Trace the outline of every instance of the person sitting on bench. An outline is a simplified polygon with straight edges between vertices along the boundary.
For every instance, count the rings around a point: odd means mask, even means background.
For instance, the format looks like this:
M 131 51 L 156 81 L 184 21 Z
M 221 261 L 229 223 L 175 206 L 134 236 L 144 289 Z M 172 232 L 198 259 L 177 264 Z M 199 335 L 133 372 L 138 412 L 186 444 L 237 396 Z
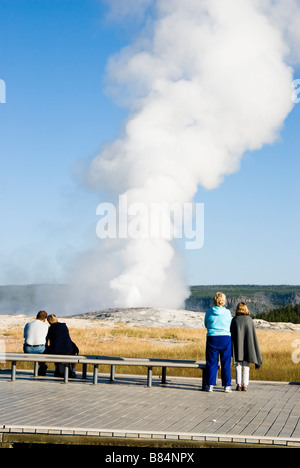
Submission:
M 75 343 L 71 340 L 68 329 L 66 324 L 58 322 L 58 317 L 54 314 L 50 314 L 52 315 L 48 315 L 47 319 L 50 325 L 49 330 L 47 336 L 47 345 L 45 353 L 48 354 L 56 354 L 75 355 L 79 353 L 79 350 Z M 64 371 L 65 370 L 61 368 L 65 365 L 56 364 L 55 376 L 63 376 Z M 70 377 L 76 377 L 75 368 L 75 363 L 71 370 Z
M 47 312 L 43 310 L 38 312 L 35 320 L 27 323 L 24 328 L 24 342 L 23 349 L 24 353 L 44 354 L 46 345 L 46 338 L 48 331 L 48 325 L 46 322 L 47 316 Z M 47 365 L 44 363 L 39 363 L 38 376 L 46 375 Z

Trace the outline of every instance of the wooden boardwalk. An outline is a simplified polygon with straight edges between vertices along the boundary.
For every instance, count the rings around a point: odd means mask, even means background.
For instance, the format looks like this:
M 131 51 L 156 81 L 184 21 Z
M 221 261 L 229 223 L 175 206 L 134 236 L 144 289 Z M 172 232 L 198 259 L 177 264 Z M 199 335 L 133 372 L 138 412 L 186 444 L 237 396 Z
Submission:
M 51 436 L 67 435 L 103 437 L 177 440 L 231 442 L 300 446 L 300 385 L 295 384 L 264 382 L 250 382 L 249 391 L 225 394 L 220 386 L 212 393 L 200 392 L 201 380 L 170 377 L 166 385 L 159 384 L 158 378 L 153 378 L 153 386 L 147 389 L 145 377 L 118 376 L 115 382 L 110 382 L 108 375 L 99 375 L 99 382 L 97 386 L 92 385 L 92 380 L 83 381 L 79 378 L 72 380 L 67 384 L 51 376 L 44 378 L 35 378 L 26 371 L 18 371 L 18 379 L 11 383 L 9 373 L 4 370 L 0 372 L 0 442 L 4 442 L 13 434 L 43 434 Z

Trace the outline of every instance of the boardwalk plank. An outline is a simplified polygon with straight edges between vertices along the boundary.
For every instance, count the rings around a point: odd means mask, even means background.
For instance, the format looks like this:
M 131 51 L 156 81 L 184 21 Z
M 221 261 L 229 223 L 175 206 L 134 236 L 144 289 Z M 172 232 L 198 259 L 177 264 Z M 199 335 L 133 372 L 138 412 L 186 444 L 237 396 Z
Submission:
M 101 381 L 96 387 L 80 380 L 70 381 L 67 385 L 53 378 L 39 380 L 27 375 L 20 375 L 17 381 L 11 382 L 8 375 L 0 372 L 0 431 L 12 430 L 33 432 L 37 430 L 57 432 L 62 430 L 72 433 L 122 434 L 131 437 L 139 437 L 143 434 L 148 437 L 177 438 L 218 438 L 261 441 L 265 437 L 272 443 L 300 443 L 300 425 L 299 421 L 300 399 L 300 385 L 294 385 L 251 382 L 248 393 L 236 392 L 225 394 L 220 386 L 213 394 L 199 391 L 199 379 L 170 378 L 167 386 L 158 385 L 157 381 L 153 380 L 153 387 L 147 388 L 143 385 L 136 385 L 136 378 L 122 377 L 122 382 L 110 383 L 109 376 L 101 375 Z

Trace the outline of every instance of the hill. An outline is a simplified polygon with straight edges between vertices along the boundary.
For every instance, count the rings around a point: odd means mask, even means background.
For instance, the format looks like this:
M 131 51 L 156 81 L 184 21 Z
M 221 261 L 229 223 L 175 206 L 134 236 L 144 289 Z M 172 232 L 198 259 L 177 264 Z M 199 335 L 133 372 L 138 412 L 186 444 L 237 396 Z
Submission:
M 300 286 L 292 285 L 210 285 L 208 286 L 191 286 L 191 295 L 186 301 L 185 305 L 187 309 L 197 311 L 204 311 L 212 305 L 212 299 L 217 291 L 221 291 L 226 294 L 229 308 L 234 312 L 237 304 L 242 301 L 247 303 L 252 315 L 255 315 L 288 305 L 295 305 L 300 304 Z
M 53 297 L 59 297 L 63 300 L 66 289 L 66 285 L 54 284 L 33 284 L 29 285 L 10 285 L 0 286 L 0 314 L 17 315 L 15 314 L 34 315 L 39 310 L 46 309 L 46 310 Z

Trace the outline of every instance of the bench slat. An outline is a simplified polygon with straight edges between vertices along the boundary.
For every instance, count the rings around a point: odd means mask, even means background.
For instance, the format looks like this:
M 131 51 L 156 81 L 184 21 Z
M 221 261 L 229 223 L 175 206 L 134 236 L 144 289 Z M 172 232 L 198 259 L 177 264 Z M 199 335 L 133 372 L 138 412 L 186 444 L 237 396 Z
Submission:
M 193 368 L 199 368 L 203 369 L 206 365 L 205 361 L 196 361 L 156 360 L 147 359 L 139 358 L 124 358 L 117 360 L 109 358 L 80 358 L 79 363 L 85 364 L 100 365 L 104 365 L 135 366 L 158 367 L 170 367 Z
M 72 363 L 75 362 L 79 362 L 79 359 L 83 356 L 69 355 L 62 355 L 46 354 L 24 353 L 0 353 L 0 361 L 7 361 L 12 362 L 10 361 L 31 362 L 56 362 L 61 363 L 68 362 Z

